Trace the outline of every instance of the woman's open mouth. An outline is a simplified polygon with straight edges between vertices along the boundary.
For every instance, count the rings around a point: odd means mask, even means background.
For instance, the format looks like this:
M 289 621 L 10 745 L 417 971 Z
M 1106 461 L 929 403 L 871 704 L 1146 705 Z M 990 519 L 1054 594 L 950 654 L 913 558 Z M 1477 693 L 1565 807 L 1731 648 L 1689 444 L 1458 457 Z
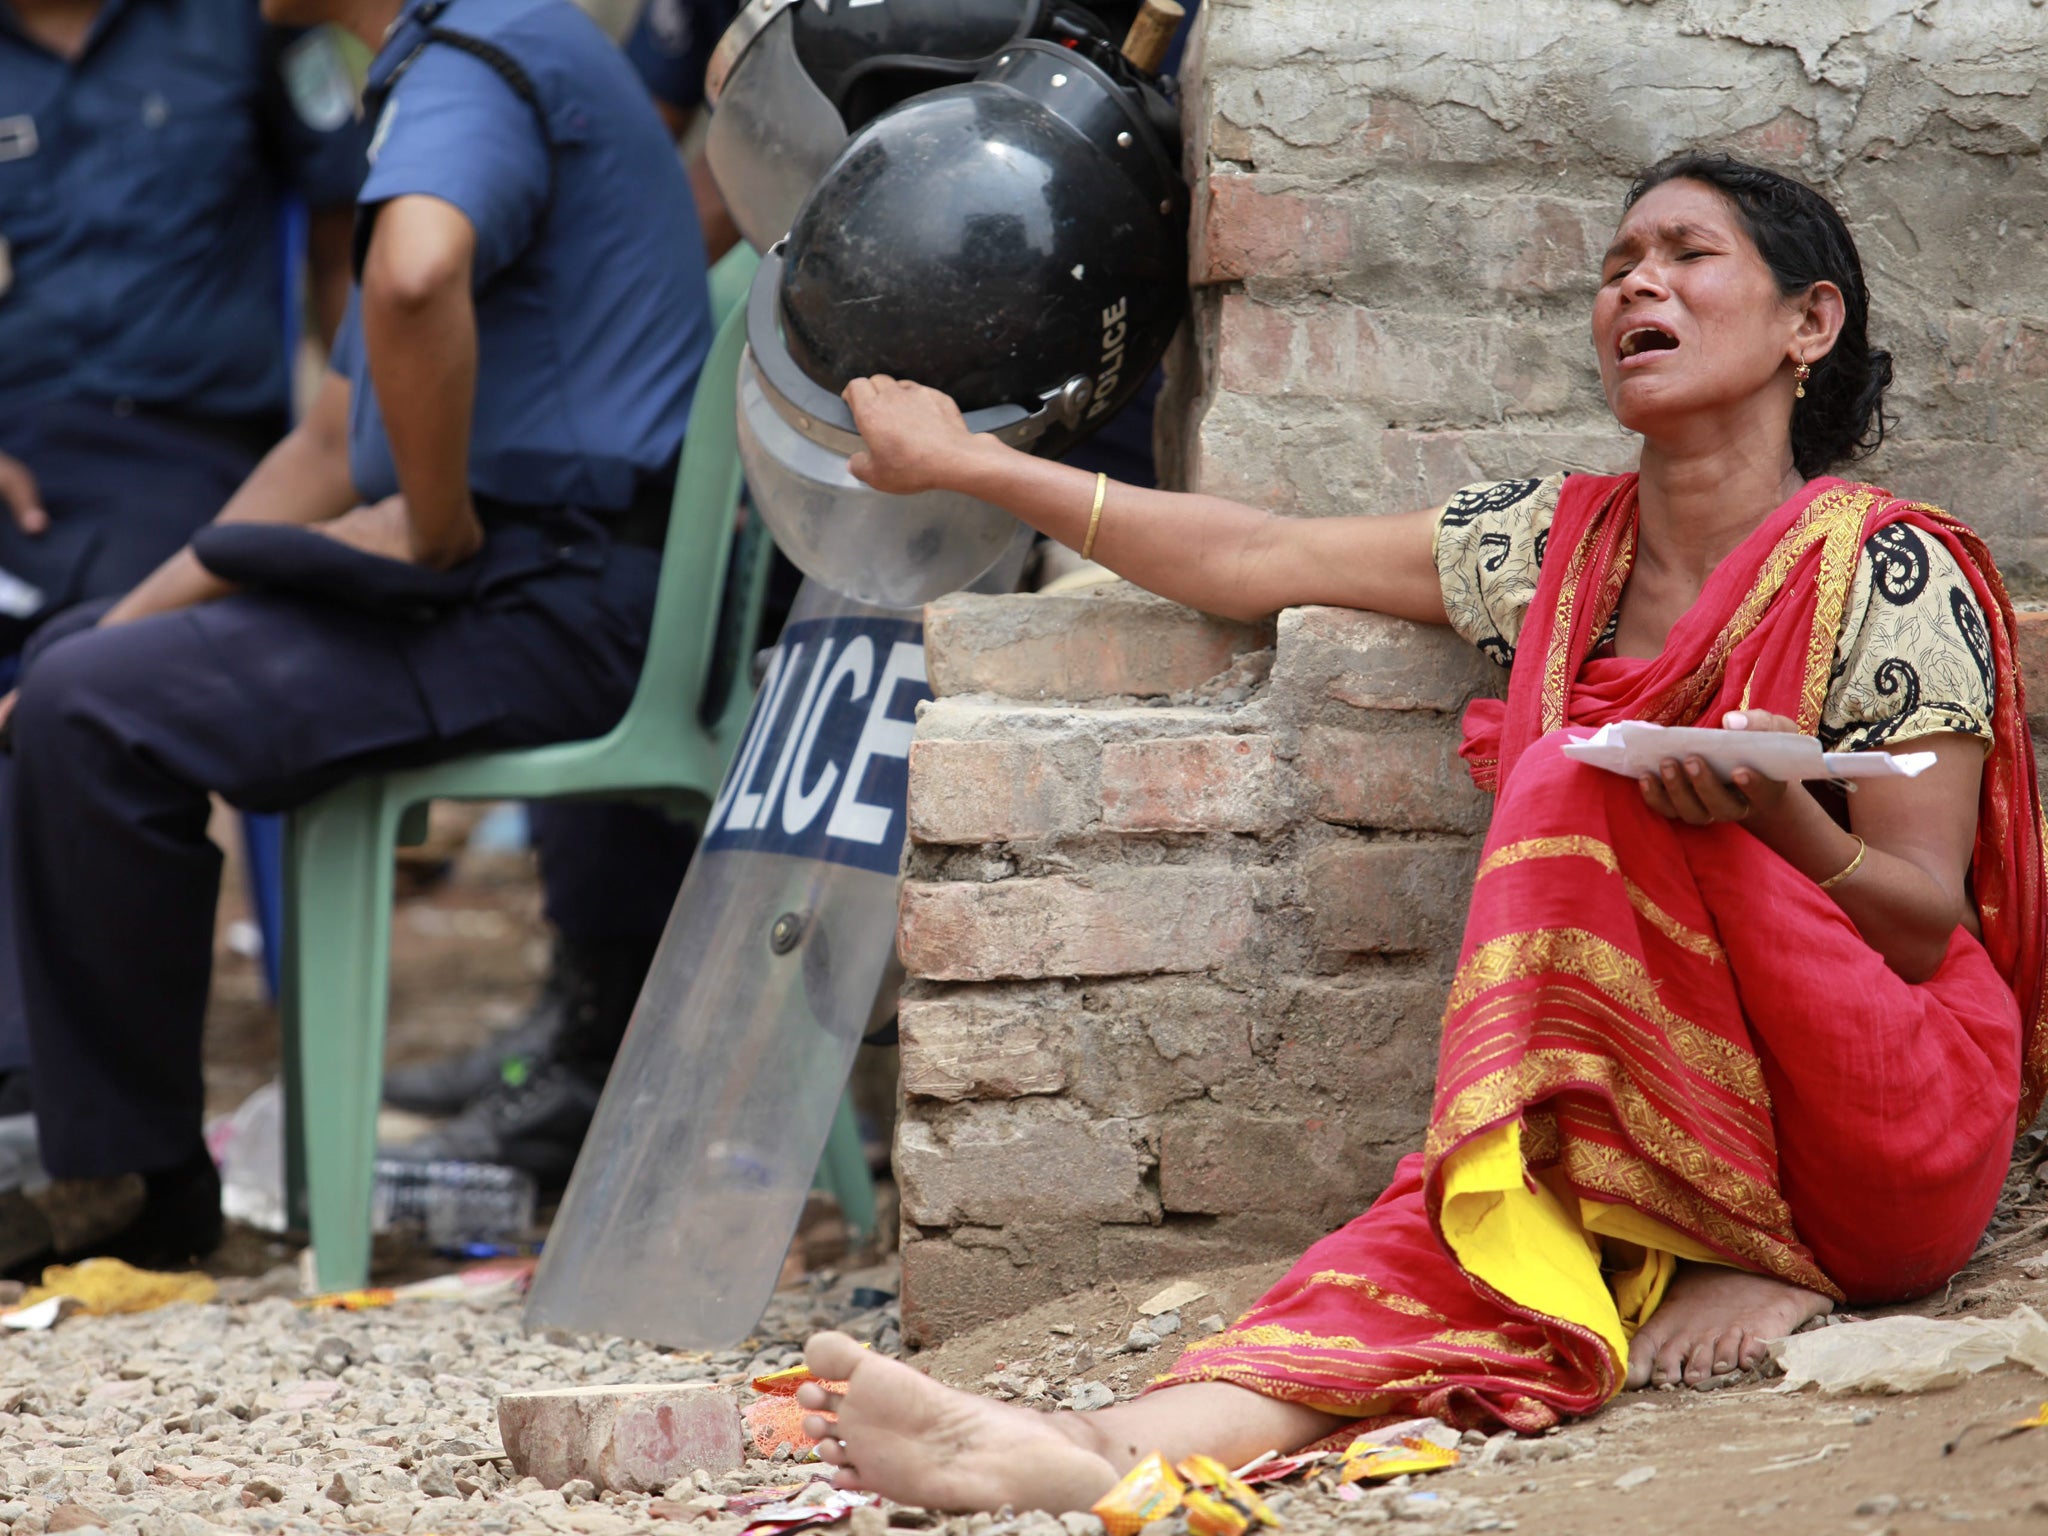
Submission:
M 1635 360 L 1646 358 L 1649 354 L 1677 349 L 1681 343 L 1673 333 L 1659 325 L 1635 325 L 1623 331 L 1616 344 L 1617 359 L 1624 366 Z

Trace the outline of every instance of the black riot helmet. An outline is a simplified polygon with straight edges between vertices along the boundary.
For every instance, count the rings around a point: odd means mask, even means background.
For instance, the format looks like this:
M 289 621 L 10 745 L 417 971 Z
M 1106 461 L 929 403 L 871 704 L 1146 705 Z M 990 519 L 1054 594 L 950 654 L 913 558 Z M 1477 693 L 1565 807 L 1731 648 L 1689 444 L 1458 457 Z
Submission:
M 881 498 L 860 515 L 848 510 L 874 495 L 829 466 L 860 446 L 839 391 L 854 378 L 884 372 L 947 392 L 967 414 L 969 426 L 1034 452 L 1057 457 L 1102 425 L 1136 393 L 1163 355 L 1185 310 L 1187 189 L 1180 175 L 1177 120 L 1157 81 L 1105 44 L 1067 47 L 1028 38 L 1001 51 L 973 81 L 924 93 L 883 114 L 854 136 L 801 206 L 786 242 L 772 250 L 757 275 L 748 315 L 749 356 L 742 383 L 742 441 L 750 483 L 780 545 L 809 575 L 867 598 L 884 528 L 926 498 Z M 993 561 L 1014 525 L 1002 514 L 936 509 L 902 543 L 902 558 L 923 570 L 916 602 L 965 585 L 986 566 L 957 570 L 936 556 L 934 539 L 974 547 Z
M 895 105 L 923 92 L 972 79 L 1006 47 L 1030 37 L 1060 45 L 1101 44 L 1121 37 L 1137 7 L 1134 0 L 748 0 L 716 48 L 706 81 L 713 115 L 706 150 L 711 169 L 744 237 L 763 251 L 789 229 L 801 200 L 853 133 Z

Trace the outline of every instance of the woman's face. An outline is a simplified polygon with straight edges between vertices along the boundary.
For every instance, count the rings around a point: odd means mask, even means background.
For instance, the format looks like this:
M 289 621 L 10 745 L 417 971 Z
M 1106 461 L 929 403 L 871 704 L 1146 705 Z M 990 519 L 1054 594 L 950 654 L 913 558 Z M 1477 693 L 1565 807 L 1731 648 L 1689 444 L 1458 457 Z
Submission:
M 1839 293 L 1827 283 L 1791 300 L 1784 298 L 1733 204 L 1718 190 L 1698 181 L 1679 179 L 1658 185 L 1628 210 L 1604 259 L 1591 329 L 1609 406 L 1623 426 L 1651 437 L 1663 436 L 1684 419 L 1782 399 L 1788 435 L 1795 357 L 1815 361 L 1831 346 L 1841 321 L 1813 314 L 1817 294 L 1839 309 Z

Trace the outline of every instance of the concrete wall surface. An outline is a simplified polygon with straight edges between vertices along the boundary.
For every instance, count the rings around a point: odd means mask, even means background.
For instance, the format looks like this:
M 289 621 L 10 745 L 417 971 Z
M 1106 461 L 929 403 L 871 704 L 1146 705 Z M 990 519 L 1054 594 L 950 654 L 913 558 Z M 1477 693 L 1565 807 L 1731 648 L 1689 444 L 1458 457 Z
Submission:
M 1298 1249 L 1366 1205 L 1425 1125 L 1441 1008 L 1487 806 L 1454 757 L 1463 702 L 1505 680 L 1448 634 L 1331 610 L 1291 610 L 1271 629 L 1220 624 L 1116 586 L 1084 597 L 953 598 L 930 611 L 927 642 L 936 692 L 913 745 L 899 1176 L 903 1187 L 906 1332 L 925 1342 L 1071 1289 Z M 1172 480 L 1303 516 L 1432 506 L 1474 479 L 1632 466 L 1635 444 L 1606 416 L 1587 333 L 1598 264 L 1633 173 L 1681 147 L 1719 147 L 1813 181 L 1851 218 L 1871 277 L 1874 339 L 1896 354 L 1893 438 L 1862 475 L 1965 516 L 1989 536 L 2016 596 L 2048 599 L 2048 179 L 2048 9 L 2029 0 L 1206 0 L 1188 88 L 1196 298 L 1161 425 Z

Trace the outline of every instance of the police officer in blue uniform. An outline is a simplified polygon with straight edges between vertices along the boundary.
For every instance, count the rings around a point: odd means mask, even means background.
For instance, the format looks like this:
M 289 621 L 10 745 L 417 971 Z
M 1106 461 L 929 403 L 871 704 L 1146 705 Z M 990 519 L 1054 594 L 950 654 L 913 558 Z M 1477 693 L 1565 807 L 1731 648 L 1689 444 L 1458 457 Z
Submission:
M 687 182 L 663 127 L 620 53 L 568 0 L 352 0 L 264 0 L 272 21 L 341 22 L 380 50 L 370 75 L 371 166 L 359 200 L 356 289 L 330 374 L 308 415 L 237 491 L 219 521 L 102 616 L 32 650 L 11 720 L 17 783 L 11 851 L 44 1163 L 57 1182 L 33 1199 L 0 1205 L 0 1258 L 19 1262 L 33 1243 L 163 1266 L 205 1251 L 219 1236 L 217 1179 L 201 1138 L 200 1042 L 220 858 L 205 836 L 209 791 L 250 809 L 286 809 L 363 770 L 601 733 L 629 702 L 647 641 L 675 462 L 710 331 L 705 269 Z
M 743 0 L 646 0 L 623 46 L 674 139 L 682 140 L 706 102 L 706 76 L 716 44 L 742 8 Z M 735 245 L 740 237 L 702 155 L 693 158 L 688 168 L 709 254 L 714 261 Z
M 120 594 L 151 571 L 217 512 L 288 423 L 287 293 L 282 210 L 291 197 L 311 208 L 312 294 L 329 338 L 346 302 L 349 227 L 365 142 L 340 45 L 327 31 L 293 34 L 266 27 L 247 0 L 0 0 L 0 677 L 11 680 L 19 640 L 38 621 L 80 600 Z M 27 1045 L 8 945 L 0 941 L 0 1115 L 25 1108 Z
M 398 1159 L 479 1161 L 519 1166 L 550 1187 L 566 1182 L 596 1108 L 610 1061 L 623 1035 L 695 848 L 696 828 L 623 802 L 536 802 L 528 810 L 554 948 L 540 994 L 523 1019 L 459 1056 L 393 1068 L 385 1079 L 385 1097 L 398 1108 L 454 1119 L 424 1137 L 383 1150 Z M 682 139 L 705 100 L 704 80 L 712 49 L 739 9 L 741 0 L 647 0 L 626 40 L 625 51 L 674 139 Z M 688 167 L 709 259 L 723 255 L 740 238 L 700 155 Z

